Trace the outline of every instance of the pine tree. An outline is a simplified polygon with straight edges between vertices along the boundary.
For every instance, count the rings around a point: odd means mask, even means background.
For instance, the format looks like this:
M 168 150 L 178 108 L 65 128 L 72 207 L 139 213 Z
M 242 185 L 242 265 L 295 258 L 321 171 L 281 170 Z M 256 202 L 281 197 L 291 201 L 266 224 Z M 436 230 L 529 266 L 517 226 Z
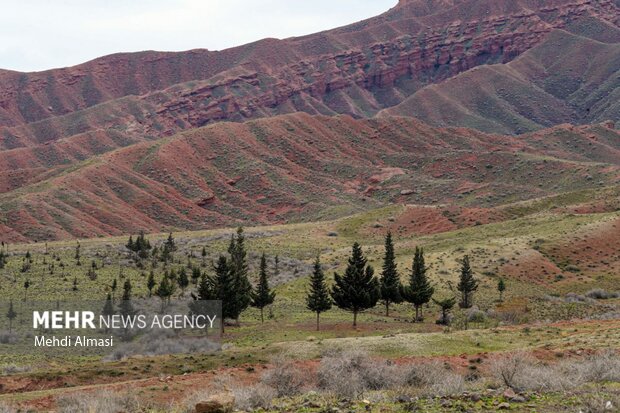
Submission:
M 13 304 L 11 299 L 8 311 L 6 315 L 6 316 L 9 321 L 9 331 L 11 334 L 12 330 L 12 326 L 13 320 L 17 317 L 17 313 L 14 310 Z
M 310 290 L 308 293 L 306 300 L 307 308 L 316 313 L 316 326 L 318 332 L 320 328 L 320 314 L 331 309 L 332 303 L 326 282 L 324 273 L 322 269 L 318 254 L 314 264 L 314 268 L 310 278 Z
M 193 284 L 196 285 L 197 285 L 198 281 L 201 277 L 201 272 L 199 268 L 197 267 L 193 267 L 192 270 L 191 279 Z
M 237 303 L 237 295 L 235 278 L 230 267 L 228 259 L 221 254 L 214 269 L 215 269 L 215 275 L 213 279 L 213 293 L 214 299 L 221 301 L 222 309 L 221 332 L 224 333 L 225 319 L 236 319 L 239 314 L 239 306 Z
M 81 252 L 81 246 L 79 242 L 78 242 L 75 249 L 75 253 L 74 257 L 76 261 L 76 265 L 79 266 L 81 265 L 80 259 L 81 255 L 80 250 Z
M 252 294 L 252 300 L 251 304 L 252 306 L 260 309 L 261 315 L 261 323 L 264 323 L 264 308 L 274 302 L 275 296 L 275 292 L 270 290 L 268 279 L 266 257 L 264 252 L 261 257 L 260 267 L 259 280 L 256 290 Z
M 166 262 L 173 261 L 174 256 L 173 254 L 177 249 L 176 243 L 172 233 L 170 233 L 162 248 L 161 258 L 163 262 Z
M 369 265 L 367 265 L 367 260 L 364 256 L 360 246 L 356 241 L 352 248 L 352 253 L 349 259 L 347 268 L 343 276 L 335 273 L 335 282 L 332 288 L 331 295 L 334 302 L 339 308 L 349 311 L 353 313 L 353 327 L 357 326 L 357 317 L 358 313 L 375 306 L 380 297 L 380 286 L 378 281 L 374 276 L 374 269 Z
M 185 268 L 181 268 L 178 279 L 178 284 L 182 291 L 184 293 L 189 284 L 189 279 L 186 272 Z
M 78 290 L 78 281 L 76 276 L 73 281 L 72 291 L 73 290 L 75 292 L 79 291 Z
M 438 305 L 441 309 L 442 313 L 441 318 L 437 322 L 437 324 L 448 325 L 450 324 L 449 314 L 452 309 L 456 303 L 456 297 L 451 297 L 453 298 L 449 298 L 442 300 L 437 300 L 433 299 L 433 302 Z
M 131 251 L 134 251 L 135 246 L 132 235 L 131 234 L 126 245 L 126 248 Z
M 469 256 L 467 254 L 463 259 L 463 260 L 460 272 L 460 279 L 457 288 L 461 295 L 461 300 L 459 304 L 461 308 L 471 308 L 473 304 L 473 296 L 474 292 L 478 290 L 478 281 L 474 278 L 472 270 L 470 266 Z
M 210 315 L 210 309 L 208 303 L 209 301 L 217 299 L 216 294 L 214 281 L 205 274 L 201 274 L 200 281 L 197 286 L 197 296 L 191 295 L 195 299 L 189 303 L 190 313 L 194 315 L 201 315 L 205 316 Z
M 401 290 L 402 288 L 395 260 L 395 255 L 391 232 L 388 232 L 385 239 L 385 252 L 380 282 L 381 282 L 381 297 L 384 303 L 386 310 L 386 316 L 389 316 L 389 312 L 390 304 L 402 302 Z
M 135 314 L 135 310 L 132 303 L 132 287 L 129 279 L 124 281 L 123 290 L 122 300 L 119 306 L 119 313 L 123 316 L 128 317 L 126 316 L 131 316 Z
M 415 322 L 422 321 L 423 319 L 421 312 L 421 308 L 430 301 L 434 293 L 434 289 L 428 280 L 426 275 L 427 269 L 425 263 L 423 249 L 416 247 L 411 272 L 409 285 L 403 288 L 403 296 L 406 301 L 412 303 L 415 308 Z
M 28 301 L 27 300 L 27 292 L 30 286 L 31 286 L 31 282 L 27 279 L 24 283 L 24 302 Z
M 158 287 L 154 293 L 161 299 L 162 303 L 162 312 L 166 305 L 170 303 L 170 298 L 173 293 L 173 288 L 168 276 L 164 274 L 160 283 Z
M 506 284 L 503 278 L 500 278 L 497 285 L 497 289 L 499 293 L 499 301 L 502 302 L 503 302 L 503 295 L 506 289 Z
M 236 320 L 239 325 L 239 315 L 250 305 L 252 298 L 252 287 L 248 277 L 247 253 L 245 249 L 245 238 L 243 232 L 243 227 L 238 227 L 236 236 L 232 237 L 229 247 L 229 251 L 231 258 L 229 268 L 233 276 L 235 294 L 231 305 L 235 306 Z
M 112 300 L 114 303 L 115 297 L 115 291 L 117 290 L 118 284 L 117 279 L 115 278 L 112 283 L 110 287 L 112 296 Z
M 156 284 L 154 273 L 154 272 L 155 271 L 151 270 L 148 277 L 147 282 L 147 288 L 149 292 L 149 297 L 153 296 L 152 295 L 152 291 Z
M 106 317 L 110 320 L 111 316 L 115 314 L 114 306 L 112 300 L 111 295 L 109 292 L 107 295 L 106 301 L 102 310 L 102 316 Z M 106 327 L 105 330 L 106 334 L 108 331 L 108 327 Z

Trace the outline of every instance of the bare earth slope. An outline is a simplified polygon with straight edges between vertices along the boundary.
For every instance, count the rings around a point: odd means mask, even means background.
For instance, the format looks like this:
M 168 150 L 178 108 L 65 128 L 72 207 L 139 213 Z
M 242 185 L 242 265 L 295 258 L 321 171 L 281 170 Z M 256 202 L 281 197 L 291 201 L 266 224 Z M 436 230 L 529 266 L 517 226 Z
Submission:
M 270 223 L 327 218 L 397 202 L 435 205 L 450 202 L 466 206 L 491 206 L 563 192 L 617 184 L 620 179 L 620 133 L 604 126 L 563 126 L 520 137 L 490 135 L 467 129 L 436 129 L 411 118 L 391 118 L 356 120 L 347 116 L 330 117 L 293 114 L 243 123 L 219 123 L 153 142 L 145 142 L 66 165 L 49 167 L 33 152 L 26 167 L 46 170 L 36 181 L 0 194 L 0 223 L 3 240 L 37 240 L 121 234 L 142 229 L 148 231 L 207 228 L 238 223 Z M 60 153 L 62 142 L 45 146 L 51 153 Z M 4 170 L 5 176 L 15 172 Z
M 588 123 L 620 120 L 620 33 L 620 29 L 596 20 L 583 20 L 568 28 L 574 33 L 561 30 L 554 31 L 540 44 L 509 63 L 477 67 L 441 83 L 428 86 L 418 91 L 399 105 L 382 111 L 382 115 L 415 116 L 437 126 L 466 126 L 485 131 L 504 133 L 522 133 L 562 123 Z

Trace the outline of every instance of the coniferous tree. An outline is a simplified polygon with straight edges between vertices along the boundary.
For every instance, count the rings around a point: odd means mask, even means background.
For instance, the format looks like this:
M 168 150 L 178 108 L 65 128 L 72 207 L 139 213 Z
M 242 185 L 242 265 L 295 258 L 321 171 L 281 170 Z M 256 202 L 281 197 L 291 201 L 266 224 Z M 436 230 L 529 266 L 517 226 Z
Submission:
M 164 274 L 160 283 L 158 287 L 154 293 L 161 299 L 162 303 L 162 312 L 166 305 L 170 303 L 170 299 L 173 293 L 173 287 L 168 276 Z
M 401 293 L 402 288 L 395 260 L 395 255 L 391 232 L 388 232 L 385 239 L 385 252 L 380 282 L 381 282 L 381 297 L 386 309 L 386 316 L 389 316 L 389 312 L 390 304 L 395 303 L 399 303 L 403 300 Z
M 181 268 L 178 279 L 178 284 L 182 291 L 184 293 L 189 284 L 189 279 L 186 272 L 185 268 Z
M 12 325 L 13 321 L 17 316 L 17 314 L 14 309 L 13 304 L 11 299 L 10 303 L 9 308 L 7 312 L 6 316 L 9 321 L 9 331 L 11 334 L 12 330 Z
M 251 304 L 252 306 L 260 309 L 261 315 L 261 323 L 264 323 L 264 308 L 274 302 L 275 296 L 275 292 L 271 291 L 268 280 L 266 256 L 265 256 L 264 252 L 261 257 L 260 267 L 259 280 L 256 290 L 252 292 L 252 300 Z
M 439 306 L 442 312 L 441 319 L 437 320 L 437 324 L 448 325 L 450 324 L 450 319 L 449 314 L 452 309 L 456 303 L 456 297 L 453 297 L 442 300 L 437 300 L 433 299 L 433 302 Z
M 225 256 L 221 255 L 220 256 L 214 268 L 215 272 L 213 283 L 214 299 L 220 300 L 222 305 L 222 309 L 221 332 L 224 333 L 225 321 L 227 319 L 236 319 L 238 316 L 240 311 L 240 307 L 237 303 L 236 281 L 228 260 Z
M 3 269 L 7 263 L 7 257 L 3 249 L 0 249 L 0 269 Z
M 322 269 L 318 254 L 314 264 L 314 268 L 310 278 L 310 288 L 306 300 L 307 309 L 316 313 L 316 326 L 318 332 L 320 328 L 320 314 L 331 309 L 332 303 L 326 282 L 324 273 Z
M 126 248 L 131 251 L 134 251 L 135 243 L 134 245 L 133 237 L 134 236 L 130 235 L 128 241 L 126 245 Z
M 403 288 L 403 298 L 414 305 L 415 311 L 415 322 L 422 321 L 423 319 L 421 312 L 421 308 L 430 301 L 434 293 L 434 290 L 426 276 L 427 268 L 425 264 L 423 249 L 416 247 L 410 277 L 409 285 Z
M 80 259 L 81 255 L 81 246 L 79 242 L 78 242 L 75 249 L 75 253 L 74 257 L 76 261 L 76 265 L 79 266 L 81 265 Z
M 243 233 L 243 227 L 238 227 L 236 236 L 232 237 L 229 247 L 229 252 L 231 256 L 229 268 L 233 276 L 235 293 L 231 303 L 236 307 L 235 311 L 237 324 L 239 324 L 239 315 L 250 305 L 252 298 L 252 286 L 249 280 L 248 275 L 247 253 L 245 247 L 245 237 Z
M 111 291 L 112 299 L 113 303 L 115 299 L 115 291 L 117 290 L 118 284 L 117 280 L 118 279 L 114 278 L 112 283 L 110 287 Z
M 506 289 L 506 284 L 503 278 L 500 278 L 497 285 L 497 289 L 499 293 L 499 301 L 502 302 L 503 302 L 503 295 Z
M 72 291 L 73 290 L 75 292 L 79 291 L 78 290 L 78 281 L 76 276 L 73 281 Z
M 367 260 L 364 256 L 360 245 L 356 241 L 352 248 L 352 254 L 348 261 L 348 265 L 345 272 L 342 276 L 337 273 L 334 274 L 335 282 L 332 288 L 331 295 L 334 302 L 339 308 L 349 311 L 353 313 L 353 327 L 357 326 L 357 317 L 360 312 L 375 306 L 380 297 L 380 286 L 378 281 L 374 276 L 374 269 L 369 265 L 367 265 Z
M 122 300 L 119 306 L 119 313 L 124 316 L 130 316 L 135 314 L 135 310 L 133 306 L 132 299 L 132 287 L 129 279 L 124 281 L 123 290 Z
M 197 295 L 192 294 L 193 300 L 189 305 L 191 314 L 207 316 L 211 314 L 210 307 L 208 302 L 217 299 L 214 282 L 213 280 L 205 274 L 202 274 L 197 285 Z
M 24 301 L 27 301 L 27 292 L 31 284 L 30 280 L 26 279 L 23 286 L 24 288 Z
M 474 278 L 472 270 L 470 264 L 469 257 L 467 254 L 463 259 L 463 260 L 460 272 L 460 279 L 457 288 L 461 295 L 461 300 L 459 304 L 461 308 L 471 308 L 473 304 L 473 296 L 474 292 L 478 290 L 478 281 Z
M 170 233 L 162 248 L 162 250 L 161 257 L 162 261 L 167 262 L 173 261 L 174 255 L 174 253 L 177 249 L 176 242 L 172 234 L 173 233 Z
M 102 310 L 102 316 L 108 317 L 109 320 L 113 314 L 114 316 L 115 312 L 114 307 L 110 293 L 108 293 L 106 299 L 106 301 Z M 106 327 L 105 330 L 106 334 L 108 331 L 108 327 Z
M 147 282 L 147 288 L 149 292 L 149 297 L 153 296 L 152 295 L 152 291 L 156 284 L 154 272 L 155 271 L 151 270 L 148 277 Z
M 201 272 L 199 268 L 200 267 L 193 267 L 192 270 L 191 279 L 193 284 L 196 285 L 198 284 L 198 281 L 201 277 Z

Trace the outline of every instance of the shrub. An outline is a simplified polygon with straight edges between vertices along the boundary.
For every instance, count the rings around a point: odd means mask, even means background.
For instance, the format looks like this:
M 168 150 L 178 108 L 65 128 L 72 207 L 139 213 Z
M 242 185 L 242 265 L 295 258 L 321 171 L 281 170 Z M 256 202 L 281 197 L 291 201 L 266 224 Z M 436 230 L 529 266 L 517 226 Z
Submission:
M 4 331 L 0 331 L 0 344 L 13 344 L 17 343 L 19 339 L 18 335 L 14 332 Z
M 609 292 L 603 289 L 593 289 L 586 293 L 586 296 L 593 299 L 605 300 L 608 299 L 618 298 L 620 297 L 620 293 L 616 292 Z
M 589 395 L 583 398 L 581 402 L 582 404 L 580 411 L 584 413 L 607 413 L 616 410 L 620 405 L 620 399 L 616 396 L 611 397 L 600 393 L 596 393 L 598 394 Z
M 455 394 L 462 393 L 465 387 L 465 379 L 460 375 L 455 373 L 447 366 L 440 362 L 436 361 L 434 362 L 417 364 L 407 367 L 404 376 L 404 384 L 421 389 L 423 393 L 432 395 L 447 396 Z
M 31 368 L 30 366 L 21 366 L 14 364 L 9 364 L 1 367 L 2 375 L 9 375 L 21 373 L 28 372 L 32 369 Z
M 392 365 L 386 361 L 377 361 L 370 359 L 367 353 L 360 351 L 343 351 L 337 350 L 329 352 L 322 357 L 318 372 L 318 384 L 321 389 L 326 390 L 339 396 L 352 398 L 361 396 L 365 390 L 376 390 L 392 388 L 400 383 L 398 378 L 402 377 L 397 366 Z
M 19 411 L 14 407 L 13 407 L 10 405 L 3 402 L 0 402 L 0 413 L 16 413 Z
M 468 321 L 474 323 L 482 323 L 486 321 L 487 317 L 487 315 L 482 311 L 477 308 L 473 308 L 468 311 L 466 316 L 467 316 Z
M 127 394 L 107 391 L 91 394 L 85 393 L 74 393 L 61 396 L 57 400 L 58 411 L 64 413 L 79 413 L 86 412 L 109 413 L 117 413 L 123 411 L 140 411 L 140 406 L 136 398 Z
M 248 411 L 256 409 L 270 409 L 272 400 L 278 396 L 276 390 L 271 387 L 261 383 L 248 387 L 237 388 L 232 391 L 235 397 L 235 405 L 237 409 Z
M 305 382 L 304 373 L 289 360 L 282 356 L 274 359 L 274 367 L 266 372 L 263 376 L 261 382 L 273 388 L 277 392 L 278 397 L 291 396 L 299 394 Z
M 491 370 L 495 377 L 505 385 L 519 391 L 531 390 L 538 391 L 564 391 L 588 383 L 594 383 L 620 380 L 620 357 L 612 352 L 602 352 L 581 360 L 567 360 L 555 365 L 545 365 L 521 353 L 512 353 L 492 363 Z

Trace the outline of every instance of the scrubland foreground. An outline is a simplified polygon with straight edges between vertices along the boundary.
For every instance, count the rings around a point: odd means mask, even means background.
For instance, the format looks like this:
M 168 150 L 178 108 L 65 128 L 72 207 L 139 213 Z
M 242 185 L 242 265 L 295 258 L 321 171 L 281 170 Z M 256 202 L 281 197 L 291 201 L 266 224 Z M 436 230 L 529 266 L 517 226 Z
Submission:
M 225 331 L 222 351 L 183 347 L 173 333 L 154 341 L 168 344 L 141 348 L 122 346 L 107 360 L 91 356 L 67 355 L 51 357 L 8 351 L 2 355 L 1 399 L 7 411 L 194 411 L 198 402 L 233 395 L 236 409 L 248 411 L 498 411 L 614 411 L 618 409 L 620 362 L 617 352 L 620 341 L 620 301 L 617 289 L 620 237 L 616 187 L 608 187 L 589 197 L 586 191 L 495 207 L 473 209 L 406 205 L 387 207 L 332 221 L 249 228 L 244 231 L 247 266 L 252 286 L 258 286 L 264 269 L 276 300 L 261 311 L 250 307 L 241 313 L 239 325 L 231 320 Z M 234 229 L 183 233 L 134 235 L 130 244 L 127 237 L 29 244 L 4 244 L 1 287 L 4 298 L 17 304 L 24 300 L 101 299 L 114 292 L 119 298 L 124 284 L 130 280 L 134 298 L 158 300 L 164 278 L 174 285 L 170 294 L 181 297 L 200 293 L 202 275 L 213 276 L 219 255 L 226 254 Z M 385 233 L 392 232 L 396 270 L 403 285 L 409 284 L 416 247 L 424 248 L 426 274 L 437 303 L 459 295 L 458 286 L 463 256 L 469 256 L 473 275 L 478 284 L 471 308 L 452 307 L 449 320 L 444 320 L 440 307 L 430 300 L 420 308 L 421 317 L 416 320 L 412 304 L 393 303 L 388 317 L 382 301 L 359 314 L 357 326 L 352 328 L 352 314 L 335 306 L 321 314 L 320 330 L 316 331 L 316 314 L 308 310 L 306 299 L 317 253 L 329 288 L 334 285 L 334 271 L 342 275 L 355 240 L 380 279 L 385 256 Z M 10 349 L 12 338 L 4 308 L 2 342 Z M 147 256 L 134 246 L 146 241 L 151 245 Z M 505 287 L 498 291 L 499 279 Z

